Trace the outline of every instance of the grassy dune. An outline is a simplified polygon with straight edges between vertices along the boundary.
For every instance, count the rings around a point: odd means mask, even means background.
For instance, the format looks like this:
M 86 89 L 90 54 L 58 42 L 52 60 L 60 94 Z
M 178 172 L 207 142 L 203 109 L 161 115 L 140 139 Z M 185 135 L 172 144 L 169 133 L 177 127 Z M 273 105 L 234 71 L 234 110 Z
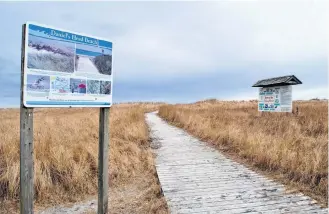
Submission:
M 35 199 L 37 205 L 47 205 L 78 201 L 88 196 L 97 194 L 98 130 L 98 109 L 88 109 L 74 108 L 72 109 L 36 109 L 34 115 L 34 165 L 35 175 L 34 179 Z M 109 178 L 110 188 L 110 204 L 111 213 L 123 213 L 127 211 L 135 213 L 167 213 L 166 205 L 161 195 L 155 171 L 153 155 L 150 148 L 148 129 L 144 119 L 144 112 L 155 109 L 156 105 L 127 104 L 112 106 L 110 120 L 110 132 L 111 136 L 110 147 L 110 174 Z M 0 199 L 4 204 L 2 210 L 7 207 L 5 202 L 14 202 L 17 211 L 19 195 L 19 110 L 0 110 Z M 123 191 L 129 192 L 134 201 L 119 201 Z
M 257 102 L 221 102 L 214 100 L 213 100 L 186 105 L 169 105 L 161 107 L 158 114 L 163 118 L 172 123 L 187 130 L 194 135 L 205 141 L 212 143 L 218 148 L 237 158 L 241 161 L 247 162 L 257 169 L 260 169 L 278 177 L 285 182 L 294 186 L 324 203 L 327 203 L 328 191 L 328 106 L 327 102 L 312 101 L 306 102 L 295 102 L 294 107 L 298 106 L 299 110 L 299 116 L 288 115 L 283 113 L 266 113 L 260 116 L 257 111 Z

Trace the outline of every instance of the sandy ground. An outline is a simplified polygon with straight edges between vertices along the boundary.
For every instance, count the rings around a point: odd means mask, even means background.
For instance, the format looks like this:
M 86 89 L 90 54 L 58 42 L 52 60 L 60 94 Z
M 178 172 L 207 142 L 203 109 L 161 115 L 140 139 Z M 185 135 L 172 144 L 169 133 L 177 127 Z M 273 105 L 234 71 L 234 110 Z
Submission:
M 166 207 L 165 200 L 160 198 L 154 197 L 153 192 L 155 187 L 153 183 L 142 175 L 139 175 L 124 184 L 114 187 L 110 186 L 109 199 L 109 213 L 121 214 L 152 213 L 167 213 Z M 42 214 L 66 214 L 70 213 L 74 214 L 91 213 L 96 213 L 97 209 L 97 196 L 94 196 L 92 199 L 77 203 L 73 204 L 64 205 L 60 205 L 48 208 L 44 210 L 35 213 Z
M 70 213 L 75 214 L 86 213 L 90 212 L 91 213 L 95 213 L 97 208 L 97 199 L 93 199 L 88 201 L 82 202 L 75 204 L 72 206 L 66 206 L 68 207 L 62 206 L 58 206 L 52 207 L 42 211 L 35 213 L 44 214 L 57 214 Z

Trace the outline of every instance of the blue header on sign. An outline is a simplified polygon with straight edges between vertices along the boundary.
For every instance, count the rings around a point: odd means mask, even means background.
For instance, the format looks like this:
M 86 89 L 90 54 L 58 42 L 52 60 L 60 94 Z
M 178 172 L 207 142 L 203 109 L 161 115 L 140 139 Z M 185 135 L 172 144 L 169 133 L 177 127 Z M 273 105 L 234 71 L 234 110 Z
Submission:
M 45 38 L 53 38 L 51 39 L 70 41 L 75 43 L 79 43 L 91 45 L 105 48 L 112 49 L 112 43 L 107 41 L 80 35 L 63 31 L 35 25 L 31 24 L 29 24 L 29 34 Z

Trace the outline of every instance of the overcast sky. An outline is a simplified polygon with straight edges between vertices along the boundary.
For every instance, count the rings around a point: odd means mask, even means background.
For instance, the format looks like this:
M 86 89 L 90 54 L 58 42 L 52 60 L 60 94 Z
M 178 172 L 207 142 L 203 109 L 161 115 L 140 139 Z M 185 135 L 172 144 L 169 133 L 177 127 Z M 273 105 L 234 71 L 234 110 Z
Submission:
M 228 1 L 224 2 L 52 2 L 0 2 L 1 47 L 0 56 L 0 107 L 19 106 L 21 25 L 27 21 L 31 21 L 73 31 L 107 38 L 113 41 L 113 67 L 114 71 L 113 102 L 142 101 L 191 102 L 202 99 L 213 98 L 229 100 L 234 99 L 257 99 L 257 89 L 250 86 L 259 79 L 292 74 L 296 75 L 304 84 L 293 87 L 293 99 L 328 98 L 328 12 L 328 3 L 324 1 L 276 1 L 259 1 L 249 2 Z

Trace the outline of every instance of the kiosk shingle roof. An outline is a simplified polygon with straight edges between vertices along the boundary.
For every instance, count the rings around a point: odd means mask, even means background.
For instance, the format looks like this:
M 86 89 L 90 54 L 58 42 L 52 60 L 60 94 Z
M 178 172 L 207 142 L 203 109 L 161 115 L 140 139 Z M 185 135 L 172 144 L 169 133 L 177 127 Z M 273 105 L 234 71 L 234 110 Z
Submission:
M 293 75 L 288 75 L 290 76 L 284 76 L 272 78 L 260 80 L 255 83 L 252 87 L 263 87 L 287 85 L 293 85 L 302 84 L 302 83 L 298 78 Z

